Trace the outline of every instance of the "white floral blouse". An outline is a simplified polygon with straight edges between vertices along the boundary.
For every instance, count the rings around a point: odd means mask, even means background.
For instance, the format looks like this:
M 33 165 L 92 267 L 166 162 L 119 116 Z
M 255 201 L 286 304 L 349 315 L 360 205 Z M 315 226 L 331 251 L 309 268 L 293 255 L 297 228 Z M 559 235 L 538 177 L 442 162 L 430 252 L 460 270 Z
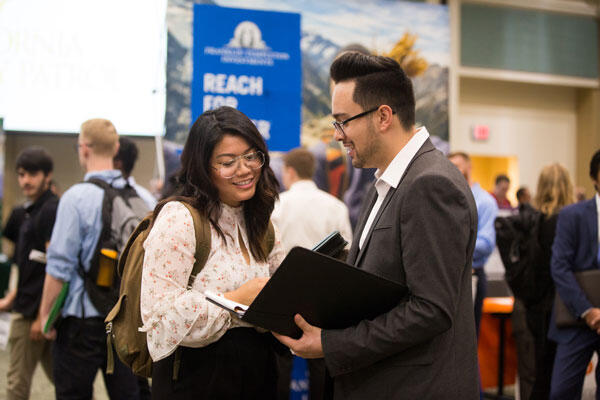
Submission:
M 150 354 L 154 362 L 167 357 L 180 345 L 191 347 L 204 347 L 218 340 L 230 328 L 249 325 L 234 318 L 226 311 L 206 300 L 203 293 L 208 290 L 218 293 L 232 291 L 253 278 L 270 276 L 280 264 L 285 255 L 281 245 L 278 231 L 275 226 L 275 243 L 267 262 L 257 262 L 248 250 L 250 262 L 246 261 L 241 251 L 239 241 L 240 234 L 246 249 L 250 249 L 246 233 L 242 207 L 235 208 L 222 204 L 222 214 L 218 223 L 226 238 L 225 243 L 211 225 L 211 248 L 207 262 L 194 281 L 191 290 L 186 289 L 194 261 L 196 243 L 192 217 L 189 211 L 183 204 L 174 201 L 166 204 L 160 212 L 144 244 L 145 254 L 143 269 L 141 293 L 141 313 L 143 324 L 141 331 L 147 332 L 147 341 Z

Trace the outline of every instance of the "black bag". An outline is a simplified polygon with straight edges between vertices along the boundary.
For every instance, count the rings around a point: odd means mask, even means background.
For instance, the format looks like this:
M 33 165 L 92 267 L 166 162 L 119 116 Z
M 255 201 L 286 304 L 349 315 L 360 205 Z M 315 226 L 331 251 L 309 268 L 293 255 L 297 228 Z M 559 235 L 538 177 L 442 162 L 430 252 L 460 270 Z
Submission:
M 139 196 L 133 187 L 128 184 L 122 188 L 115 188 L 108 183 L 100 179 L 92 178 L 85 182 L 94 184 L 104 190 L 104 194 L 102 206 L 102 229 L 91 262 L 89 271 L 85 271 L 81 259 L 79 263 L 79 271 L 84 280 L 85 289 L 93 305 L 102 316 L 106 316 L 116 303 L 119 297 L 120 279 L 117 272 L 117 261 L 129 238 L 137 226 L 150 210 L 146 203 Z
M 521 300 L 527 305 L 535 304 L 540 300 L 541 294 L 536 285 L 536 265 L 541 258 L 542 251 L 539 238 L 540 225 L 544 215 L 532 208 L 522 210 L 519 214 L 506 217 L 499 217 L 495 219 L 496 241 L 505 270 L 505 278 L 515 297 Z

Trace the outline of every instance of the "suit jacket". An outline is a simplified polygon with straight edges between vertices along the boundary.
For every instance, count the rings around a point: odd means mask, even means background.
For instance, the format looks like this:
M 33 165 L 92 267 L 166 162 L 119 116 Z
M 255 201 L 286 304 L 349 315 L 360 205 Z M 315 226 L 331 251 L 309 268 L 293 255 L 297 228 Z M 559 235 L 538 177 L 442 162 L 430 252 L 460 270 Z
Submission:
M 471 264 L 477 231 L 477 210 L 471 191 L 464 177 L 428 139 L 410 162 L 397 188 L 391 188 L 380 208 L 361 250 L 357 247 L 367 218 L 377 196 L 374 187 L 367 195 L 347 261 L 357 267 L 408 286 L 410 294 L 395 307 L 372 320 L 365 320 L 354 326 L 338 330 L 322 330 L 322 340 L 326 365 L 334 380 L 334 395 L 336 399 L 404 398 L 409 399 L 479 399 L 478 387 L 475 328 L 471 288 Z
M 552 247 L 551 270 L 557 293 L 574 316 L 579 316 L 592 306 L 574 277 L 574 272 L 591 269 L 599 268 L 597 259 L 598 249 L 598 212 L 596 208 L 596 202 L 595 197 L 590 200 L 574 204 L 563 208 L 559 213 L 555 237 Z M 586 327 L 580 328 L 556 328 L 553 312 L 549 332 L 549 337 L 559 343 L 566 343 L 576 340 L 581 343 L 595 340 L 599 337 L 596 333 Z

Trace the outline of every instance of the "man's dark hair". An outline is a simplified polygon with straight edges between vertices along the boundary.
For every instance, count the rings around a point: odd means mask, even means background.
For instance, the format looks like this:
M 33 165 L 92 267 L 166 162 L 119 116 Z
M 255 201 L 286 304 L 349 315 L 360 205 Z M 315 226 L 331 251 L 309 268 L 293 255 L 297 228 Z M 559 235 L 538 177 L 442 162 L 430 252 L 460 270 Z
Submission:
M 522 197 L 524 196 L 528 189 L 526 187 L 522 187 L 518 189 L 516 193 L 517 200 L 520 202 L 522 201 Z
M 592 157 L 590 163 L 590 177 L 594 180 L 598 179 L 598 174 L 600 167 L 600 150 L 599 150 L 595 152 L 595 153 Z
M 334 83 L 355 80 L 356 84 L 353 95 L 353 101 L 366 110 L 382 105 L 389 105 L 397 115 L 405 131 L 411 129 L 415 123 L 415 102 L 413 89 L 411 81 L 396 61 L 388 57 L 367 55 L 356 52 L 350 51 L 342 54 L 335 59 L 330 68 L 330 75 Z
M 496 176 L 495 183 L 497 185 L 502 182 L 505 182 L 510 183 L 510 180 L 508 176 L 504 174 L 500 174 Z
M 135 143 L 131 140 L 125 137 L 119 137 L 119 149 L 117 153 L 114 158 L 115 161 L 120 161 L 121 163 L 123 174 L 129 176 L 133 169 L 138 157 L 138 149 Z
M 291 150 L 283 156 L 283 161 L 285 166 L 290 167 L 294 169 L 298 175 L 299 179 L 312 179 L 315 171 L 315 158 L 313 154 L 308 150 L 304 148 L 296 148 Z
M 53 171 L 53 161 L 50 155 L 44 148 L 37 146 L 26 147 L 17 157 L 15 170 L 17 170 L 21 168 L 30 173 L 41 171 L 46 175 Z

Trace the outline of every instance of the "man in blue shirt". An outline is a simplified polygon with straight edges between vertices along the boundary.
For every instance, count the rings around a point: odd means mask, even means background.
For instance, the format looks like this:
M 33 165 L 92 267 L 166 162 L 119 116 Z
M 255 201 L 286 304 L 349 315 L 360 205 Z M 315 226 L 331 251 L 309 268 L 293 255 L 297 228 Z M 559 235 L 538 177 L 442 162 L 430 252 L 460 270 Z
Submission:
M 496 201 L 489 193 L 482 189 L 478 183 L 472 181 L 471 172 L 471 163 L 470 158 L 466 153 L 460 152 L 455 152 L 448 155 L 449 160 L 455 165 L 467 180 L 474 197 L 478 214 L 478 219 L 477 236 L 472 265 L 474 273 L 477 277 L 477 285 L 474 304 L 475 310 L 475 319 L 477 334 L 479 333 L 479 329 L 482 311 L 483 301 L 486 295 L 487 281 L 484 266 L 495 247 L 496 237 L 494 223 L 498 213 L 498 207 Z
M 49 335 L 56 338 L 53 350 L 53 366 L 57 399 L 92 398 L 94 380 L 99 368 L 103 371 L 106 388 L 111 399 L 137 399 L 139 395 L 137 381 L 131 370 L 121 363 L 115 353 L 115 370 L 113 375 L 106 375 L 107 350 L 104 318 L 92 304 L 86 291 L 79 270 L 80 264 L 88 271 L 102 228 L 101 218 L 102 214 L 103 189 L 93 184 L 84 182 L 75 185 L 65 192 L 59 203 L 56 220 L 48 250 L 45 282 L 40 312 L 42 321 L 47 321 L 50 310 L 64 283 L 69 282 L 69 291 L 62 310 L 62 319 Z M 78 141 L 78 152 L 80 164 L 86 172 L 84 181 L 94 178 L 102 179 L 115 187 L 124 187 L 126 183 L 119 170 L 113 170 L 113 158 L 118 148 L 118 135 L 111 122 L 104 119 L 91 119 L 82 124 Z

